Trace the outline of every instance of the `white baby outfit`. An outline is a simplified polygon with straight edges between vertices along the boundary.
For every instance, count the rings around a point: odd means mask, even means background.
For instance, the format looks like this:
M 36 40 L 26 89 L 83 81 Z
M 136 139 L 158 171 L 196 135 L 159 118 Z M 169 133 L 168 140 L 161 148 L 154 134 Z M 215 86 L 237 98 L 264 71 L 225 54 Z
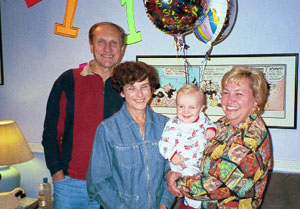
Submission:
M 211 129 L 216 130 L 216 125 L 207 118 L 203 112 L 200 112 L 198 120 L 192 123 L 186 123 L 182 121 L 177 117 L 170 119 L 167 123 L 162 134 L 159 144 L 160 153 L 165 157 L 163 158 L 170 160 L 170 164 L 171 170 L 182 173 L 182 176 L 192 176 L 196 175 L 200 173 L 200 164 L 203 154 L 204 149 L 207 144 L 207 140 L 205 138 L 205 134 L 207 129 Z M 186 167 L 184 169 L 179 165 L 174 165 L 171 161 L 172 157 L 176 154 L 178 154 L 185 158 L 184 162 Z M 201 205 L 201 201 L 196 201 L 185 197 L 185 203 L 194 208 L 199 208 Z

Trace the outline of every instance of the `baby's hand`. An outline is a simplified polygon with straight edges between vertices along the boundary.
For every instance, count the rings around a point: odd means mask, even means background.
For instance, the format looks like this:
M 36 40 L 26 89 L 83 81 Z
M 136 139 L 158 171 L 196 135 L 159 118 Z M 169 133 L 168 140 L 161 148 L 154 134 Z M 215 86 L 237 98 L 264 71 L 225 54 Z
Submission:
M 171 162 L 175 165 L 179 165 L 183 168 L 185 168 L 186 167 L 184 163 L 185 158 L 178 154 L 175 154 L 172 159 Z
M 209 140 L 210 139 L 214 138 L 215 134 L 216 134 L 215 130 L 211 129 L 207 129 L 205 136 L 205 138 Z

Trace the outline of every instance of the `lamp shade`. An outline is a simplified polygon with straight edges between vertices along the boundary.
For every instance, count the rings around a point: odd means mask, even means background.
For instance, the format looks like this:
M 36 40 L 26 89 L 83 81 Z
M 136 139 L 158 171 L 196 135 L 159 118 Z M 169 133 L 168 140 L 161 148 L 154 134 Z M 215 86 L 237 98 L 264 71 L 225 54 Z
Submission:
M 16 122 L 11 120 L 0 120 L 0 166 L 16 164 L 25 162 L 30 160 L 34 157 L 31 151 L 29 146 L 26 141 L 23 135 Z

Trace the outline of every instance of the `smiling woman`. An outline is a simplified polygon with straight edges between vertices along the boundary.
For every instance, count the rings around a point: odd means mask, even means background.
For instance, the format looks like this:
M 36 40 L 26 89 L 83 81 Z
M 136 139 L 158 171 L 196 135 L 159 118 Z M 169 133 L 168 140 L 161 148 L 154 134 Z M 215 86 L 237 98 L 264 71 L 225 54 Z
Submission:
M 256 209 L 260 207 L 265 189 L 269 178 L 269 173 L 272 168 L 272 145 L 269 133 L 262 118 L 260 116 L 264 106 L 268 94 L 267 83 L 262 73 L 259 71 L 246 66 L 235 66 L 222 77 L 222 98 L 221 103 L 225 116 L 221 118 L 216 122 L 217 128 L 217 133 L 215 137 L 208 145 L 203 153 L 200 170 L 201 174 L 197 176 L 184 176 L 178 182 L 178 188 L 175 187 L 174 178 L 180 177 L 175 173 L 168 172 L 169 189 L 176 196 L 184 195 L 192 199 L 198 200 L 202 200 L 202 208 L 208 209 L 227 208 L 251 208 Z M 182 204 L 179 209 L 185 209 L 192 208 L 187 205 Z
M 120 111 L 101 123 L 98 127 L 96 132 L 87 178 L 87 187 L 90 198 L 95 199 L 105 208 L 110 209 L 133 208 L 146 209 L 150 208 L 157 209 L 170 208 L 173 202 L 174 198 L 168 191 L 166 183 L 165 176 L 169 168 L 169 163 L 160 155 L 158 144 L 160 137 L 167 119 L 166 117 L 152 111 L 148 105 L 151 96 L 158 84 L 158 76 L 156 70 L 151 66 L 141 62 L 125 62 L 115 67 L 112 78 L 112 84 L 114 88 L 121 96 L 125 98 L 125 102 Z

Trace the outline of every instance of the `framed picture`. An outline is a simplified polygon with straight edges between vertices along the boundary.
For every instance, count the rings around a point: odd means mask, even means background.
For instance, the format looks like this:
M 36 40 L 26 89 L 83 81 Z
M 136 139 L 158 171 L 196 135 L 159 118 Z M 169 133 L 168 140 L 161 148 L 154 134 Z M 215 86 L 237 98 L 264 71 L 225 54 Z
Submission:
M 224 115 L 220 105 L 221 99 L 221 80 L 224 74 L 236 65 L 248 65 L 261 71 L 267 80 L 270 92 L 265 109 L 265 113 L 261 114 L 269 128 L 277 128 L 296 129 L 297 101 L 297 78 L 299 54 L 294 53 L 292 54 L 266 54 L 244 55 L 218 55 L 210 56 L 208 60 L 203 56 L 136 56 L 137 61 L 141 61 L 151 65 L 157 69 L 160 79 L 160 88 L 154 92 L 151 104 L 152 109 L 169 117 L 175 116 L 176 112 L 175 98 L 177 90 L 182 86 L 186 84 L 194 84 L 201 87 L 204 91 L 206 95 L 207 108 L 205 112 L 210 118 L 215 121 Z
M 3 75 L 4 77 L 3 68 L 3 57 L 2 42 L 2 31 L 1 26 L 2 28 L 1 23 L 1 4 L 0 7 L 0 85 L 3 85 L 4 84 L 4 80 Z

